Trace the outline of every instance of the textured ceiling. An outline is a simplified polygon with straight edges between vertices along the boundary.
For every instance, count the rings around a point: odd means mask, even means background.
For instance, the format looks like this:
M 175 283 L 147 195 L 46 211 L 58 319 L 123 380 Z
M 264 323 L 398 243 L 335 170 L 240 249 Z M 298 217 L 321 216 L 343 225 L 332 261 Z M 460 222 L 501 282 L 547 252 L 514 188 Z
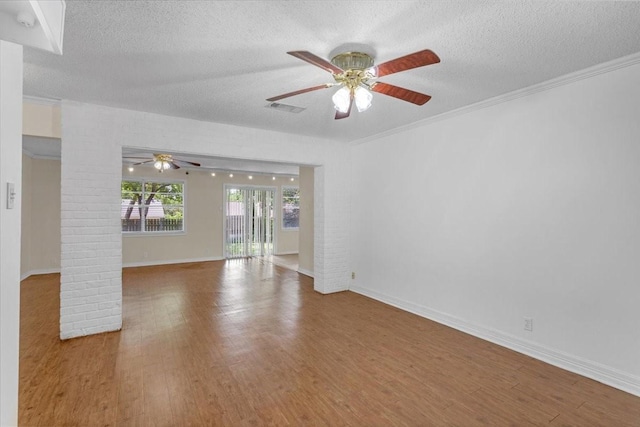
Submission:
M 24 52 L 24 95 L 75 100 L 201 120 L 349 141 L 376 134 L 540 82 L 640 51 L 640 2 L 593 2 L 373 1 L 68 1 L 63 57 L 28 48 Z M 376 93 L 372 108 L 363 113 L 353 112 L 349 119 L 335 121 L 330 98 L 335 89 L 320 90 L 280 101 L 306 109 L 297 115 L 268 108 L 265 98 L 331 81 L 329 73 L 286 54 L 290 50 L 308 50 L 326 59 L 348 44 L 364 45 L 378 63 L 427 48 L 439 54 L 441 63 L 384 77 L 383 81 L 432 95 L 432 100 L 421 107 Z

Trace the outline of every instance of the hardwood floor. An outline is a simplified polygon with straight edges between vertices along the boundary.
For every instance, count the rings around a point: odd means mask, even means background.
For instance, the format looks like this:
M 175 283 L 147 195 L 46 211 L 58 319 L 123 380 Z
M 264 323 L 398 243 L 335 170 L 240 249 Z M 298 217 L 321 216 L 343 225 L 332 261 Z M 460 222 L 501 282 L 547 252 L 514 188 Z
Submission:
M 122 331 L 63 341 L 58 340 L 59 275 L 32 276 L 22 283 L 19 425 L 61 426 L 302 425 L 403 426 L 520 426 L 539 425 L 562 426 L 640 426 L 640 398 L 633 396 L 351 292 L 323 296 L 312 290 L 312 279 L 263 260 L 252 259 L 124 269 L 123 277 L 124 323 Z
M 263 257 L 261 258 L 265 260 L 282 267 L 292 270 L 297 271 L 299 266 L 298 258 L 298 254 L 289 254 L 287 255 L 272 255 Z

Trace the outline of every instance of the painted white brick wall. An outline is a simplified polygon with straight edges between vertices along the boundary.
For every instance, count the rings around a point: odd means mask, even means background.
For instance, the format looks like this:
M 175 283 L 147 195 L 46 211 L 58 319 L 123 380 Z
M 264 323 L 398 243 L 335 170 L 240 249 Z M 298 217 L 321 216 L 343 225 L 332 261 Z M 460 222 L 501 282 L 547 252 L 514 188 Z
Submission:
M 121 148 L 125 146 L 154 151 L 180 152 L 232 158 L 272 161 L 317 166 L 315 176 L 314 289 L 322 294 L 347 290 L 350 281 L 349 230 L 350 147 L 343 143 L 302 136 L 187 119 L 66 101 L 62 106 L 63 133 L 62 142 L 62 240 L 61 337 L 65 338 L 119 329 L 121 324 L 122 284 L 121 278 L 120 183 L 122 175 Z
M 347 179 L 350 175 L 350 158 L 349 151 L 345 150 L 328 159 L 322 167 L 317 167 L 314 172 L 314 243 L 314 290 L 323 293 L 329 293 L 343 291 L 349 288 L 351 273 L 349 232 L 348 225 L 350 218 L 350 186 Z
M 119 141 L 113 139 L 111 130 L 112 124 L 104 119 L 96 121 L 82 109 L 68 107 L 69 103 L 63 103 L 62 153 L 61 168 L 61 294 L 60 337 L 64 339 L 120 329 L 122 325 L 122 268 L 120 222 L 121 147 Z

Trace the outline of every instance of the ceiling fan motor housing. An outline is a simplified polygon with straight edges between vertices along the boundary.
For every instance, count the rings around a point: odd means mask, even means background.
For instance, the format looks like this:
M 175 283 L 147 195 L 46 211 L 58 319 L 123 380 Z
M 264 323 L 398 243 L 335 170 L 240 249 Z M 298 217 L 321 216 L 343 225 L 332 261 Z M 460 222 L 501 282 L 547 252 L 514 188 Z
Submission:
M 341 73 L 332 75 L 338 83 L 345 85 L 352 93 L 360 86 L 367 83 L 368 80 L 375 77 L 370 71 L 373 64 L 373 59 L 369 54 L 358 52 L 347 52 L 336 55 L 332 58 L 331 62 L 338 67 L 345 71 Z
M 369 55 L 365 53 L 359 52 L 345 52 L 335 56 L 331 59 L 331 63 L 344 70 L 364 70 L 372 67 L 374 63 L 374 59 Z

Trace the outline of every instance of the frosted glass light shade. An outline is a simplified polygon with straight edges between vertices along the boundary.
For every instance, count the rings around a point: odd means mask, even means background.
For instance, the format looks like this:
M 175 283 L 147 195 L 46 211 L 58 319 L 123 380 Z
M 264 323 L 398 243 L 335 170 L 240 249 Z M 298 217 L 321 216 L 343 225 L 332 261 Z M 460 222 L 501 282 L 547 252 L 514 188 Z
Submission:
M 169 162 L 163 160 L 159 160 L 154 163 L 154 167 L 159 170 L 166 170 L 170 168 L 171 166 Z
M 365 111 L 371 107 L 371 103 L 374 96 L 367 90 L 360 86 L 356 88 L 354 96 L 356 106 L 359 112 Z
M 340 112 L 345 113 L 348 111 L 351 100 L 350 99 L 351 96 L 350 91 L 347 87 L 343 86 L 332 96 L 332 100 L 334 104 L 334 108 Z

